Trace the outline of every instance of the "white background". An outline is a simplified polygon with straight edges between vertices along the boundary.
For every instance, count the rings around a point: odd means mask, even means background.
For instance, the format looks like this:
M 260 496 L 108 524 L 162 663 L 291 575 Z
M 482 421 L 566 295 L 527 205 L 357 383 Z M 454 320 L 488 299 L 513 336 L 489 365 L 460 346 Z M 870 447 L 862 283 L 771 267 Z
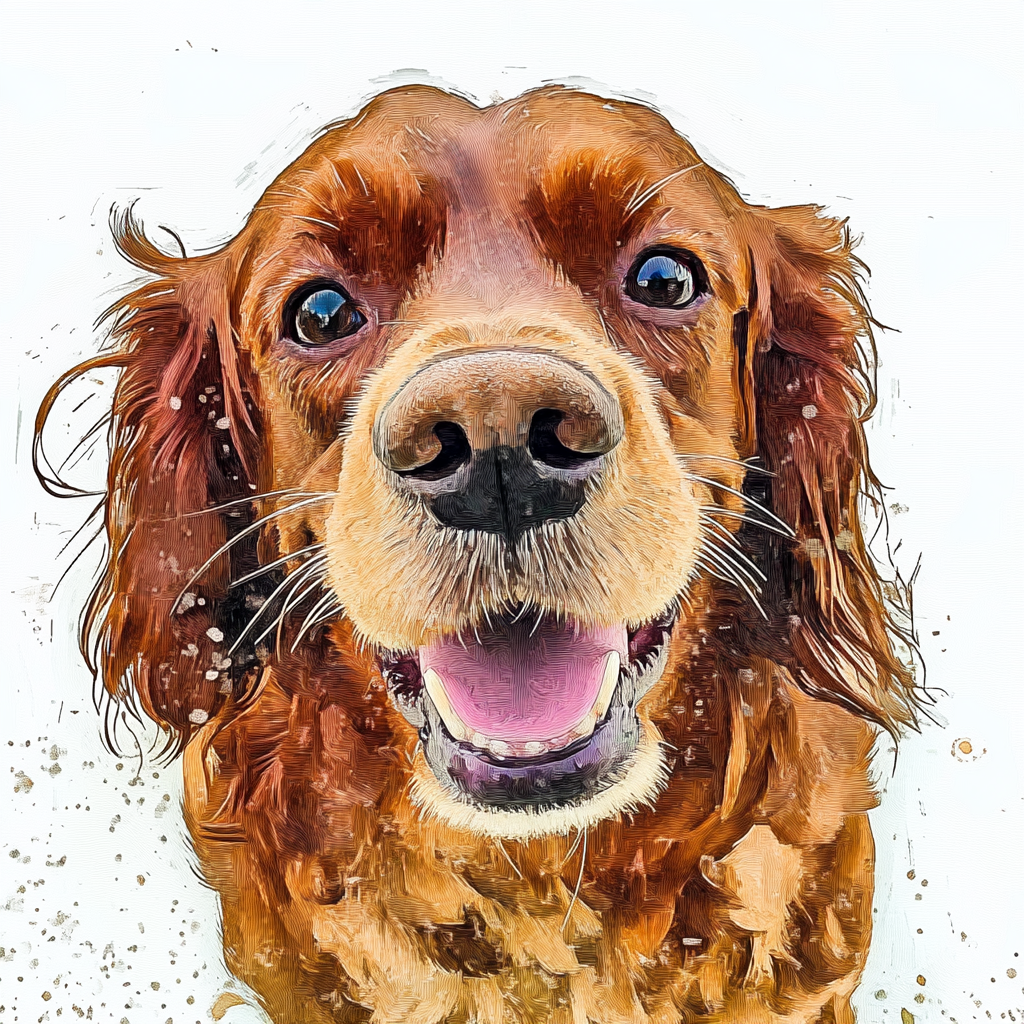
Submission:
M 137 196 L 146 223 L 171 225 L 193 251 L 231 237 L 263 188 L 320 125 L 356 110 L 366 96 L 395 81 L 440 79 L 486 101 L 576 75 L 601 91 L 633 93 L 657 103 L 712 163 L 728 172 L 751 202 L 822 202 L 865 236 L 860 253 L 874 272 L 867 290 L 877 318 L 897 330 L 881 335 L 880 407 L 871 435 L 875 467 L 890 487 L 892 541 L 905 574 L 924 555 L 914 599 L 923 651 L 946 721 L 902 742 L 896 770 L 883 742 L 877 764 L 885 795 L 873 817 L 878 846 L 876 934 L 859 1002 L 861 1021 L 899 1021 L 904 1007 L 919 1021 L 1019 1019 L 1024 1001 L 1021 860 L 1024 841 L 1022 727 L 1021 187 L 1022 7 L 1019 3 L 713 3 L 646 2 L 292 3 L 2 4 L 0 248 L 2 527 L 0 546 L 3 645 L 0 696 L 0 1020 L 75 1020 L 91 1006 L 93 1021 L 207 1022 L 218 993 L 237 990 L 220 961 L 215 897 L 194 878 L 177 813 L 179 770 L 105 756 L 73 634 L 95 553 L 49 598 L 69 555 L 55 556 L 88 509 L 47 498 L 36 485 L 29 466 L 32 416 L 48 383 L 97 344 L 89 324 L 134 276 L 110 246 L 106 211 Z M 59 423 L 88 428 L 98 397 L 74 414 L 63 405 L 53 446 L 66 445 Z M 233 1024 L 264 1019 L 240 1005 L 222 1019 Z M 76 467 L 81 479 L 96 479 L 100 453 Z M 965 737 L 974 754 L 953 756 L 954 743 Z

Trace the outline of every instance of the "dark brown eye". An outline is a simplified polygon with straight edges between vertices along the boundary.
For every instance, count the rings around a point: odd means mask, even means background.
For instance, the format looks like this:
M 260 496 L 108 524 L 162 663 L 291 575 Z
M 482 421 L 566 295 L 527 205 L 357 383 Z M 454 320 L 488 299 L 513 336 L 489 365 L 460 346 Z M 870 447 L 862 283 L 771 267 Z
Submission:
M 635 301 L 651 307 L 666 308 L 681 308 L 689 305 L 707 290 L 706 273 L 698 258 L 687 251 L 667 248 L 645 250 L 634 263 L 625 280 L 626 293 Z
M 355 333 L 366 323 L 366 318 L 348 295 L 338 287 L 319 287 L 300 296 L 294 314 L 294 339 L 304 345 L 314 347 L 323 346 Z

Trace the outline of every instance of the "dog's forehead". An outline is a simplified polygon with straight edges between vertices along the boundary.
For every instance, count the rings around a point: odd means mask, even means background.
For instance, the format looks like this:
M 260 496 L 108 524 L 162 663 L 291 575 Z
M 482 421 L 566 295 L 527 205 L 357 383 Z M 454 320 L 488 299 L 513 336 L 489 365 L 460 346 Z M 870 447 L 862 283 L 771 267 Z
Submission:
M 432 87 L 420 86 L 391 90 L 372 99 L 356 117 L 332 127 L 283 173 L 278 182 L 308 182 L 311 177 L 332 178 L 338 166 L 354 167 L 364 179 L 372 176 L 377 189 L 415 180 L 420 191 L 425 183 L 450 195 L 479 194 L 481 185 L 499 184 L 506 199 L 569 170 L 590 172 L 593 180 L 610 179 L 621 188 L 624 199 L 680 168 L 702 163 L 694 150 L 660 114 L 639 104 L 605 98 L 568 88 L 548 87 L 487 107 L 479 107 L 462 98 Z M 487 200 L 499 201 L 492 193 Z

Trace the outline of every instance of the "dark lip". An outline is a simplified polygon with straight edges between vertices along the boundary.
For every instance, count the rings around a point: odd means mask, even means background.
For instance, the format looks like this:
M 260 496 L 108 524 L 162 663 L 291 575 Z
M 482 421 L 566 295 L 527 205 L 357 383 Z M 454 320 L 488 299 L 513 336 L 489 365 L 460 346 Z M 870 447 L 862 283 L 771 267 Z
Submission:
M 636 693 L 632 671 L 659 653 L 669 641 L 680 611 L 675 604 L 655 619 L 629 632 L 629 664 L 622 667 L 611 707 L 590 736 L 574 741 L 565 747 L 530 757 L 513 756 L 502 758 L 451 737 L 422 685 L 417 655 L 385 651 L 378 655 L 383 676 L 395 706 L 418 731 L 427 763 L 440 782 L 458 798 L 490 809 L 513 808 L 553 809 L 588 798 L 611 785 L 639 742 L 640 724 L 635 707 L 644 693 Z

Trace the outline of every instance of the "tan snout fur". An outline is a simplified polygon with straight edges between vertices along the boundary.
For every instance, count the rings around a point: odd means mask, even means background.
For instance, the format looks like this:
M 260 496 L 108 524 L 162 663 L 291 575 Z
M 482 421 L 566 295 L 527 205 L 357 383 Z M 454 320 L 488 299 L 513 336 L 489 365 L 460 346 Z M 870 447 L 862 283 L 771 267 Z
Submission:
M 487 322 L 470 320 L 427 326 L 414 333 L 368 382 L 358 401 L 346 442 L 336 501 L 327 523 L 329 582 L 358 630 L 373 642 L 392 649 L 413 649 L 433 638 L 479 624 L 487 614 L 521 604 L 591 624 L 639 623 L 656 615 L 681 591 L 693 567 L 698 541 L 698 499 L 676 459 L 666 425 L 658 413 L 650 382 L 634 362 L 612 349 L 605 339 L 571 321 L 524 310 Z M 550 523 L 523 536 L 512 553 L 501 537 L 480 533 L 462 535 L 437 523 L 417 500 L 397 493 L 373 450 L 373 431 L 379 412 L 402 385 L 426 365 L 446 355 L 493 349 L 521 350 L 550 355 L 588 368 L 603 388 L 616 398 L 622 413 L 622 440 L 610 453 L 604 475 L 582 510 L 569 520 Z

